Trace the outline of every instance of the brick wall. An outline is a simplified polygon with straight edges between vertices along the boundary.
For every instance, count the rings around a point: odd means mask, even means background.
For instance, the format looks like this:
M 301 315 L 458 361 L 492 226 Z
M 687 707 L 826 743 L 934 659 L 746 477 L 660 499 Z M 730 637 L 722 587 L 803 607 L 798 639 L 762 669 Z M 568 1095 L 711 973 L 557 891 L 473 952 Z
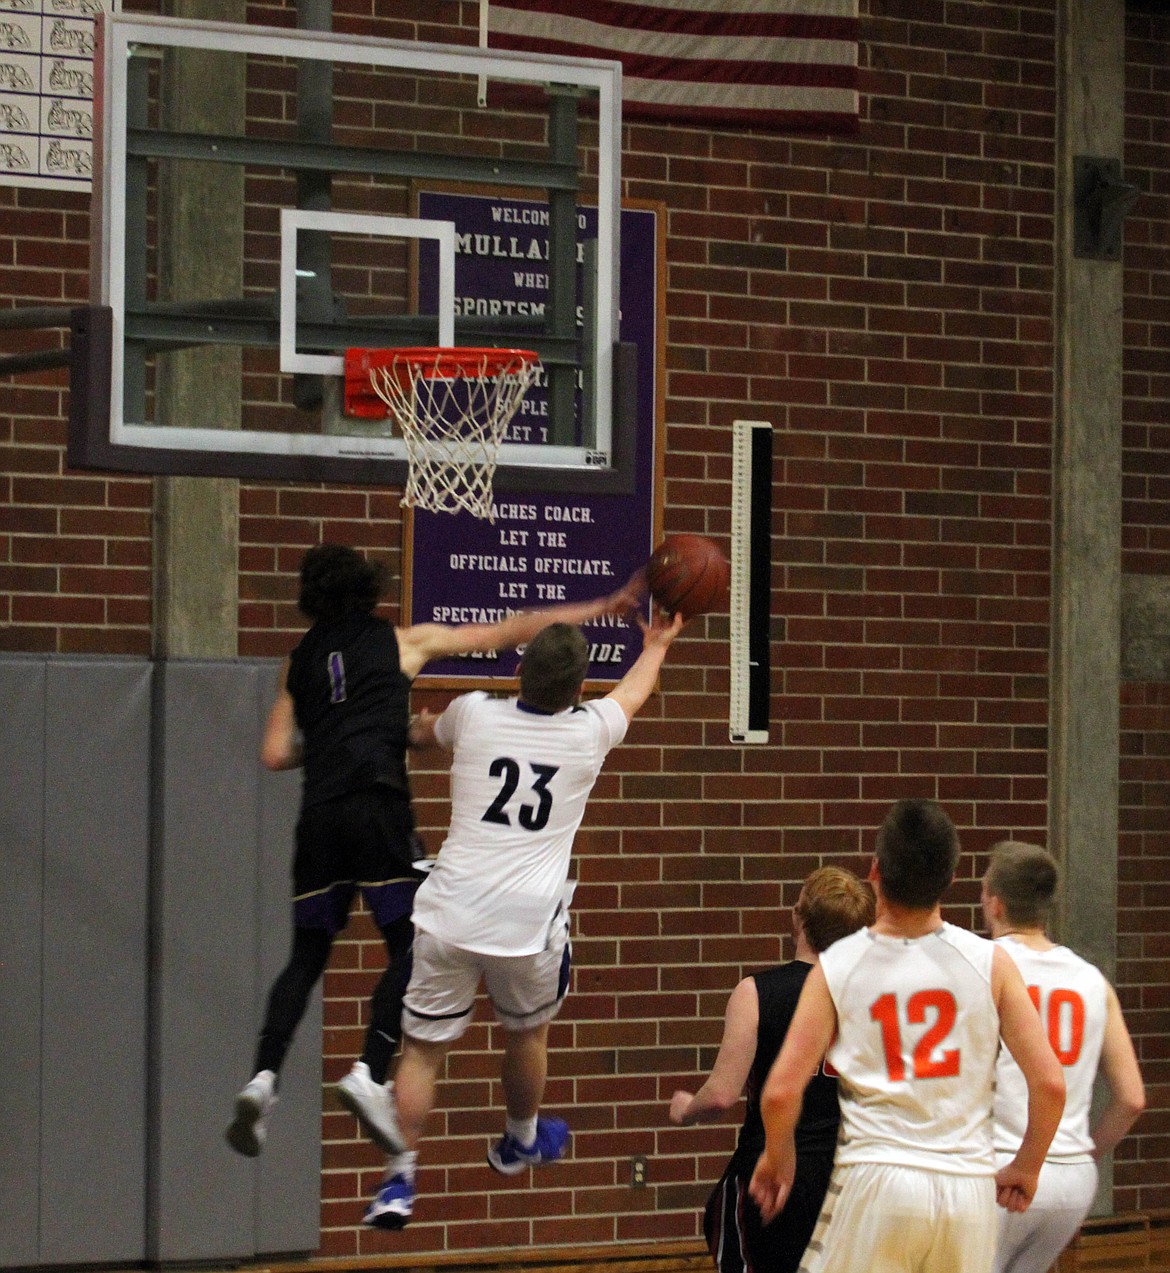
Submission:
M 1122 565 L 1129 574 L 1170 576 L 1170 358 L 1167 353 L 1170 330 L 1170 156 L 1170 15 L 1131 14 L 1127 22 L 1124 174 L 1144 192 L 1127 224 L 1125 250 Z M 1170 1206 L 1170 990 L 1164 970 L 1170 929 L 1170 892 L 1165 883 L 1170 871 L 1170 684 L 1125 683 L 1121 695 L 1118 990 L 1138 1048 L 1151 1107 L 1114 1156 L 1117 1209 L 1146 1209 Z
M 548 1107 L 568 1114 L 577 1135 L 570 1164 L 500 1185 L 481 1160 L 502 1119 L 494 1029 L 483 1016 L 451 1058 L 424 1153 L 417 1220 L 399 1236 L 365 1233 L 356 1222 L 381 1165 L 344 1116 L 326 1109 L 321 1251 L 331 1255 L 695 1236 L 701 1205 L 735 1139 L 733 1126 L 671 1129 L 664 1115 L 673 1088 L 695 1082 L 713 1061 L 727 995 L 743 973 L 791 954 L 787 915 L 805 873 L 825 861 L 865 869 L 873 829 L 890 800 L 909 793 L 940 798 L 961 828 L 966 854 L 947 915 L 972 924 L 985 851 L 1000 836 L 1045 837 L 1051 487 L 1055 0 L 1020 6 L 862 2 L 863 125 L 858 138 L 829 140 L 626 125 L 625 192 L 667 207 L 666 530 L 729 534 L 730 421 L 742 415 L 775 423 L 772 745 L 742 748 L 727 744 L 726 618 L 698 621 L 674 647 L 656 696 L 600 778 L 578 845 L 574 994 L 554 1028 Z M 61 375 L 44 373 L 1 387 L 0 649 L 141 651 L 148 647 L 150 480 L 64 472 Z M 1126 171 L 1152 193 L 1126 225 L 1125 569 L 1170 574 L 1167 407 L 1170 19 L 1130 16 Z M 1119 1207 L 1167 1206 L 1170 1099 L 1166 806 L 1170 711 L 1165 685 L 1129 686 L 1123 700 L 1121 989 L 1151 1086 L 1152 1110 L 1118 1155 Z M 402 564 L 396 493 L 355 487 L 240 484 L 240 654 L 284 654 L 298 631 L 293 573 L 304 547 L 321 538 L 345 540 Z M 83 300 L 87 219 L 83 200 L 0 187 L 0 278 L 11 304 Z M 326 975 L 326 1080 L 336 1080 L 360 1046 L 362 1004 L 380 968 L 381 944 L 362 915 Z M 397 4 L 393 20 L 335 11 L 335 28 L 403 38 L 474 40 L 475 4 Z M 421 826 L 433 850 L 445 826 L 447 785 L 441 770 L 415 768 Z M 253 21 L 292 25 L 291 6 L 255 5 Z M 631 1156 L 649 1158 L 649 1187 L 629 1187 Z M 415 705 L 440 706 L 445 696 L 429 691 Z

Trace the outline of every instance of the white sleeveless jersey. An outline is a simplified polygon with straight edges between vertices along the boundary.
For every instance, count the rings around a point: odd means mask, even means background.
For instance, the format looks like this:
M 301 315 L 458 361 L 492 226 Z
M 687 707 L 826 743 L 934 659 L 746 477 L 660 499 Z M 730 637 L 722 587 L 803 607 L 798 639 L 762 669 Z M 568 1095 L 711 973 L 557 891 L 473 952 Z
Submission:
M 530 710 L 514 699 L 500 700 L 478 691 L 456 698 L 435 722 L 438 743 L 452 750 L 450 827 L 433 869 L 416 894 L 412 920 L 418 928 L 465 949 L 492 955 L 523 955 L 543 950 L 568 877 L 573 842 L 593 786 L 608 751 L 623 739 L 629 722 L 620 704 L 604 698 L 551 715 Z
M 929 935 L 912 939 L 891 937 L 863 929 L 835 943 L 819 957 L 838 1016 L 838 1033 L 827 1059 L 838 1072 L 842 1120 L 836 1163 L 884 1163 L 963 1175 L 993 1175 L 992 1108 L 994 1076 L 999 1040 L 999 1018 L 990 986 L 994 944 L 946 923 Z
M 1063 946 L 1038 952 L 1006 935 L 997 942 L 1015 962 L 1039 1011 L 1049 1040 L 1062 1065 L 1066 1086 L 1066 1103 L 1061 1121 L 1048 1153 L 1048 1158 L 1068 1162 L 1091 1162 L 1093 1143 L 1089 1129 L 1093 1087 L 1103 1045 L 1107 1008 L 1106 980 L 1097 968 Z M 1027 1121 L 1027 1089 L 1022 1072 L 1005 1047 L 998 1062 L 995 1108 L 995 1149 L 1014 1154 L 1020 1146 Z

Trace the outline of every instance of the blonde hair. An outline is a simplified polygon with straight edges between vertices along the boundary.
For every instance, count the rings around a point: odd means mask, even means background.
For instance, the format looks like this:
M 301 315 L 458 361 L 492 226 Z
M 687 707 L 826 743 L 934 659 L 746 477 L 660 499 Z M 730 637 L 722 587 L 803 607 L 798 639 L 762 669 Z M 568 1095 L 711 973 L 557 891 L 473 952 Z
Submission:
M 1023 842 L 1007 840 L 992 846 L 990 863 L 984 879 L 987 891 L 1002 903 L 1008 922 L 1018 926 L 1041 927 L 1045 925 L 1060 875 L 1055 859 L 1041 847 Z
M 812 872 L 805 881 L 801 897 L 795 909 L 807 940 L 818 954 L 841 938 L 873 923 L 875 916 L 875 899 L 872 887 L 849 871 L 834 867 L 825 867 Z

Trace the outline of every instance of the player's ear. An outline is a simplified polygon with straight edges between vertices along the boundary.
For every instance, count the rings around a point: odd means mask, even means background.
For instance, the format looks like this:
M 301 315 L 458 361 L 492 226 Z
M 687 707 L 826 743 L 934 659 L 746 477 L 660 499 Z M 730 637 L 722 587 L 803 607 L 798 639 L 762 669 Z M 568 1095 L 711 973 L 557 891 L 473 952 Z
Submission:
M 871 861 L 870 867 L 866 879 L 872 884 L 878 882 L 880 875 L 876 855 Z

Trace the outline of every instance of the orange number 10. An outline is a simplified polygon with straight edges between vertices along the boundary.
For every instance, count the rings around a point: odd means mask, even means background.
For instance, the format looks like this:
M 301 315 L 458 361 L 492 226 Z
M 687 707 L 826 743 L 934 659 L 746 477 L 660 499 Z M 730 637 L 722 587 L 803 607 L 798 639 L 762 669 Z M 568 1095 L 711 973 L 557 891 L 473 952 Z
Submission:
M 1047 1013 L 1043 1011 L 1041 1004 L 1041 992 L 1039 986 L 1027 986 L 1028 992 L 1043 1020 L 1046 1015 L 1046 1024 L 1050 1045 L 1063 1067 L 1073 1066 L 1079 1058 L 1083 1046 L 1085 1019 L 1085 1007 L 1083 998 L 1076 991 L 1065 989 L 1053 989 L 1048 996 Z
M 933 1023 L 923 1032 L 911 1055 L 914 1078 L 956 1077 L 960 1071 L 960 1051 L 956 1048 L 935 1053 L 954 1027 L 957 1010 L 954 997 L 948 990 L 920 990 L 909 997 L 906 1004 L 906 1020 L 913 1025 L 925 1024 L 929 1010 L 936 1014 Z M 889 1078 L 894 1082 L 903 1081 L 907 1075 L 902 1050 L 902 1035 L 896 996 L 889 992 L 875 1000 L 870 1009 L 870 1017 L 880 1025 Z

